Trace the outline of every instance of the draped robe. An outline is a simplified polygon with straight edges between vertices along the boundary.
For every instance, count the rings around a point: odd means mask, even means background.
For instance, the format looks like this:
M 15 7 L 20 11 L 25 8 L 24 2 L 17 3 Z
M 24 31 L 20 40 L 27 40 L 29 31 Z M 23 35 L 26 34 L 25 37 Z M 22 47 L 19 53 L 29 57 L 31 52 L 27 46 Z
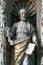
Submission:
M 35 61 L 34 52 L 31 56 L 26 54 L 25 52 L 29 43 L 30 41 L 31 43 L 31 38 L 32 38 L 35 32 L 34 33 L 35 28 L 31 25 L 33 24 L 28 23 L 30 22 L 21 21 L 17 23 L 14 23 L 11 29 L 10 33 L 11 35 L 10 34 L 11 38 L 12 39 L 16 42 L 18 42 L 16 43 L 18 44 L 14 43 L 11 54 L 11 65 L 34 65 Z M 25 40 L 23 39 L 27 39 L 25 38 L 29 37 L 29 39 Z M 23 40 L 25 41 L 22 41 Z M 20 41 L 20 42 L 19 43 L 19 41 Z

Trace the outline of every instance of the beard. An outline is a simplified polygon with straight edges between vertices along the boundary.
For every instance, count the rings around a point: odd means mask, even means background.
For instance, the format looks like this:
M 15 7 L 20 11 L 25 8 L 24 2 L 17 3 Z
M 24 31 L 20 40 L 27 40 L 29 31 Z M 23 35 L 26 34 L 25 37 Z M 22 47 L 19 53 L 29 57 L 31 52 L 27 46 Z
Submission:
M 26 20 L 26 17 L 20 17 L 21 20 Z

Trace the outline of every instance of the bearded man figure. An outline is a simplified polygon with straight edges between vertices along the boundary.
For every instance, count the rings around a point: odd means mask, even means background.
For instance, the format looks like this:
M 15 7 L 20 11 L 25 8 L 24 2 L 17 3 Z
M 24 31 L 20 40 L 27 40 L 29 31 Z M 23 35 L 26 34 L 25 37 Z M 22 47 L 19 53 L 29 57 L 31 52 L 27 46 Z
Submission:
M 13 24 L 13 25 L 11 29 L 11 30 L 7 36 L 8 38 L 9 43 L 12 45 L 13 45 L 13 50 L 12 54 L 11 65 L 35 65 L 35 58 L 34 53 L 33 51 L 32 55 L 29 55 L 25 53 L 28 45 L 29 43 L 29 41 L 30 43 L 32 38 L 32 42 L 36 43 L 37 42 L 37 38 L 35 32 L 35 28 L 31 25 L 33 24 L 31 24 L 27 21 L 26 20 L 26 10 L 25 9 L 21 9 L 19 12 L 20 17 L 20 21 Z M 14 37 L 15 32 L 16 34 Z M 35 37 L 35 38 L 34 39 L 34 37 Z

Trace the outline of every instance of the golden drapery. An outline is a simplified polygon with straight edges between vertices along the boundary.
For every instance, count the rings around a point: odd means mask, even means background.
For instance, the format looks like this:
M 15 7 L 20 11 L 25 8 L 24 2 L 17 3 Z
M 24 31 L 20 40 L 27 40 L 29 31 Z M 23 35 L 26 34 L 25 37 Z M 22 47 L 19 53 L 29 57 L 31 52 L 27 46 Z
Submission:
M 11 61 L 11 65 L 18 65 L 18 61 L 21 59 L 25 52 L 27 48 L 27 44 L 29 43 L 26 42 L 30 41 L 30 36 L 26 37 L 28 38 L 22 40 L 18 42 L 14 42 L 14 45 L 12 49 L 12 55 L 11 53 L 12 58 Z

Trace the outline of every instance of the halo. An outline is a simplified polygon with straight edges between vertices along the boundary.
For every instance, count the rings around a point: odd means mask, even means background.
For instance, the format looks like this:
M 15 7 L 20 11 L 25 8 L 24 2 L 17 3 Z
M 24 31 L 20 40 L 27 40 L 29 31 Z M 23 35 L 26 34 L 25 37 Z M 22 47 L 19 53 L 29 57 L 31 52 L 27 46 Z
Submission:
M 26 1 L 22 0 L 24 1 L 19 0 L 17 1 L 15 1 L 13 6 L 12 13 L 16 16 L 18 16 L 19 13 L 18 13 L 21 9 L 25 9 L 27 14 L 27 17 L 30 17 L 36 14 L 36 0 L 28 0 Z

